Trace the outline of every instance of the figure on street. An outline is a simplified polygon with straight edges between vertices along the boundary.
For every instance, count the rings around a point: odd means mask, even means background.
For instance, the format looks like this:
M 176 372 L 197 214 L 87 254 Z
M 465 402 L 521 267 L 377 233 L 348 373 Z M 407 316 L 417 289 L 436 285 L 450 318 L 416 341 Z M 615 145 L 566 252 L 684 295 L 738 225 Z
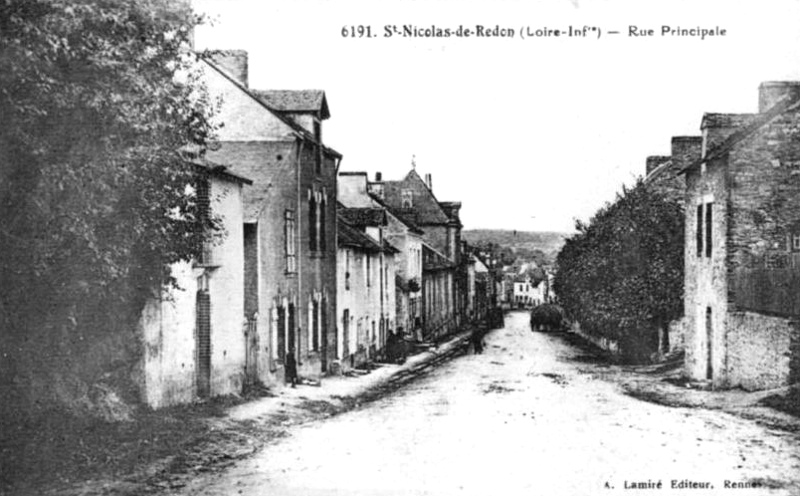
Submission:
M 473 347 L 475 354 L 481 354 L 483 351 L 483 331 L 477 326 L 472 332 L 470 337 Z
M 290 349 L 286 355 L 285 372 L 285 382 L 290 383 L 293 388 L 297 387 L 296 386 L 298 381 L 297 370 L 297 365 L 293 349 Z

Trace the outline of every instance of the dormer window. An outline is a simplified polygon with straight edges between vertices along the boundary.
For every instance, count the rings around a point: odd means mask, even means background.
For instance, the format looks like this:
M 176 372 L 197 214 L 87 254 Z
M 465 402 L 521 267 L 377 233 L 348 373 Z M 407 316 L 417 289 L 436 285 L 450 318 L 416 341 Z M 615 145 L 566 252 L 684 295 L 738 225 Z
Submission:
M 413 192 L 408 189 L 403 189 L 401 192 L 401 208 L 413 208 Z

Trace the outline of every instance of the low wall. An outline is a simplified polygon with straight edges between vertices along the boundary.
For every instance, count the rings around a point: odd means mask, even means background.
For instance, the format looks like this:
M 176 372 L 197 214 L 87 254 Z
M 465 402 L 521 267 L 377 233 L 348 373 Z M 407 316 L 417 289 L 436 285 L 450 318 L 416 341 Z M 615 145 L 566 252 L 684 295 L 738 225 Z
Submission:
M 741 387 L 749 390 L 768 389 L 787 385 L 789 380 L 791 335 L 795 332 L 789 319 L 748 312 L 731 312 L 727 317 L 726 347 L 727 351 L 726 369 L 727 373 L 727 385 L 731 387 Z
M 580 336 L 600 348 L 613 354 L 620 354 L 619 344 L 617 341 L 609 339 L 609 338 L 592 336 L 581 330 L 579 322 L 573 322 L 570 329 L 574 333 Z

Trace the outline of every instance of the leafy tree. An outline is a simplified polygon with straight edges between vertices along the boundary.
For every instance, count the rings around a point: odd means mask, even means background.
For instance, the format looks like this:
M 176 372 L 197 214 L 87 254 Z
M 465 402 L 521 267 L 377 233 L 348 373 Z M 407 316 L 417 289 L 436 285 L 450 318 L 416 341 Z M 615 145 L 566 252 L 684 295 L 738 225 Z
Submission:
M 607 205 L 595 214 L 588 224 L 576 222 L 577 234 L 568 239 L 556 259 L 558 269 L 554 281 L 554 290 L 568 315 L 579 322 L 587 332 L 616 340 L 621 344 L 623 353 L 630 359 L 642 360 L 655 350 L 659 330 L 682 315 L 683 280 L 684 216 L 681 204 L 648 187 L 641 180 L 632 188 L 624 188 L 613 203 Z
M 206 231 L 216 227 L 212 219 L 200 220 L 190 186 L 201 180 L 201 172 L 177 152 L 188 144 L 201 152 L 211 131 L 206 102 L 191 76 L 191 60 L 187 53 L 191 30 L 200 21 L 187 4 L 164 0 L 2 0 L 0 4 L 0 213 L 0 320 L 3 330 L 0 340 L 0 380 L 8 394 L 2 402 L 7 408 L 54 403 L 77 408 L 91 400 L 92 385 L 101 379 L 131 385 L 140 348 L 134 330 L 144 300 L 170 278 L 168 264 L 195 256 Z

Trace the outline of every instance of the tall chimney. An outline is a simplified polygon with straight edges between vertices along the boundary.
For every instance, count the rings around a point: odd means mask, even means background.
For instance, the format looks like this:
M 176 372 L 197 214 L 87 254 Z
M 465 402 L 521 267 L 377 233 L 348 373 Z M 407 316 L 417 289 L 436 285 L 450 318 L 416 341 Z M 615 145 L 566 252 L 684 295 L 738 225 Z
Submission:
M 800 81 L 771 81 L 761 83 L 759 87 L 759 113 L 764 112 L 768 110 L 782 99 L 787 96 L 789 101 L 800 99 Z
M 428 188 L 428 189 L 432 191 L 432 177 L 430 173 L 426 173 L 428 174 L 425 174 L 425 182 Z
M 248 53 L 244 50 L 209 50 L 206 53 L 212 61 L 246 88 L 248 87 Z
M 688 166 L 695 161 L 701 159 L 702 143 L 703 138 L 700 136 L 677 136 L 672 138 L 671 142 L 671 146 L 673 170 L 679 171 Z
M 382 180 L 382 173 L 380 172 L 376 172 L 375 175 L 375 181 L 377 182 L 381 182 Z

